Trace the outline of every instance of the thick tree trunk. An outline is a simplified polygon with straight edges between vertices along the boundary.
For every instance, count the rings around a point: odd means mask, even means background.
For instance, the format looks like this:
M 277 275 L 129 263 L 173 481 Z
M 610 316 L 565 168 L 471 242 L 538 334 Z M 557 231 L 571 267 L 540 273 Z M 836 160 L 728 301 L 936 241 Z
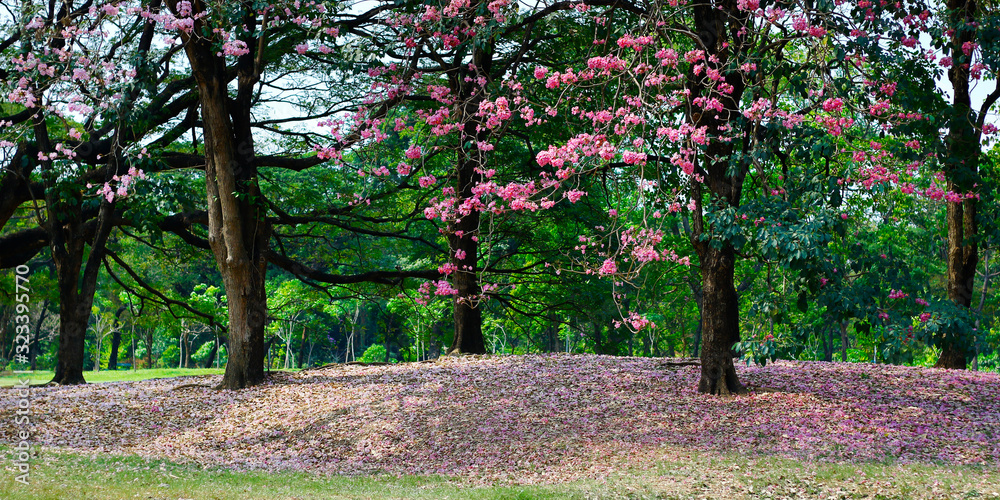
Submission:
M 486 352 L 485 343 L 482 331 L 482 322 L 481 309 L 478 305 L 481 292 L 478 281 L 475 259 L 467 254 L 465 259 L 455 261 L 463 262 L 470 266 L 472 270 L 456 271 L 453 276 L 453 285 L 457 292 L 453 305 L 454 325 L 455 331 L 453 341 L 448 351 L 449 354 L 461 353 L 470 354 L 482 354 Z M 460 244 L 460 248 L 476 252 L 478 245 L 466 235 L 463 239 L 473 244 Z
M 482 299 L 478 270 L 479 228 L 481 217 L 478 209 L 473 208 L 465 213 L 460 208 L 458 218 L 451 226 L 450 245 L 453 252 L 451 259 L 457 269 L 452 276 L 453 286 L 457 291 L 453 304 L 454 325 L 455 329 L 453 341 L 447 353 L 485 354 L 486 350 L 482 329 L 482 312 L 479 304 Z M 463 70 L 451 79 L 451 85 L 461 97 L 460 110 L 464 124 L 462 141 L 472 144 L 485 139 L 477 115 L 482 97 L 481 90 L 462 78 L 467 72 Z M 473 189 L 482 181 L 481 171 L 485 164 L 486 152 L 474 146 L 468 149 L 464 146 L 457 152 L 458 205 L 474 197 Z M 478 47 L 473 56 L 479 71 L 488 76 L 492 62 L 492 54 Z M 467 75 L 474 79 L 478 74 Z
M 732 347 L 739 339 L 739 312 L 734 283 L 735 261 L 734 250 L 731 245 L 725 244 L 721 249 L 708 248 L 701 259 L 703 279 L 703 343 L 701 355 L 702 374 L 699 383 L 699 392 L 720 395 L 738 394 L 745 391 L 736 374 L 732 354 Z
M 605 350 L 603 341 L 602 340 L 602 333 L 603 327 L 597 320 L 592 323 L 593 328 L 592 331 L 593 332 L 594 348 L 596 354 L 608 354 Z
M 835 326 L 829 326 L 821 336 L 823 351 L 823 361 L 832 362 L 834 349 L 834 334 Z
M 691 183 L 691 194 L 695 206 L 691 241 L 699 257 L 702 275 L 701 316 L 702 343 L 701 354 L 702 375 L 699 384 L 699 392 L 720 395 L 738 394 L 745 391 L 737 376 L 733 362 L 733 346 L 739 339 L 739 304 L 734 282 L 735 264 L 735 249 L 729 241 L 717 235 L 713 228 L 705 226 L 703 198 L 706 194 L 712 206 L 739 207 L 742 194 L 742 187 L 749 165 L 744 159 L 734 163 L 735 141 L 711 140 L 701 157 L 703 183 L 693 179 Z M 709 53 L 719 61 L 708 63 L 724 70 L 732 57 L 744 57 L 752 48 L 751 38 L 746 29 L 748 13 L 729 3 L 717 4 L 713 2 L 694 7 L 694 21 L 699 38 Z M 694 106 L 688 120 L 696 127 L 707 126 L 709 134 L 729 135 L 728 129 L 740 113 L 740 101 L 748 80 L 745 72 L 725 71 L 726 82 L 732 84 L 732 92 L 720 93 L 704 86 L 704 80 L 698 75 L 689 75 L 690 99 L 709 94 L 722 102 L 724 110 L 718 113 L 702 112 Z
M 78 297 L 60 293 L 60 327 L 59 344 L 55 374 L 52 381 L 62 385 L 73 385 L 86 383 L 83 374 L 85 355 L 85 338 L 90 312 L 90 306 L 81 304 Z
M 209 226 L 208 239 L 222 277 L 228 301 L 229 325 L 228 362 L 220 388 L 239 389 L 260 383 L 264 380 L 266 298 L 265 291 L 266 255 L 270 237 L 270 228 L 266 220 L 266 210 L 258 182 L 250 113 L 255 85 L 259 81 L 260 69 L 252 51 L 237 58 L 237 85 L 235 98 L 231 98 L 225 58 L 217 54 L 216 39 L 181 33 L 186 53 L 198 85 L 203 126 L 206 165 L 205 170 Z M 243 10 L 243 27 L 253 33 L 258 23 L 253 7 L 247 2 L 239 2 L 233 6 Z M 200 20 L 195 22 L 193 33 L 201 33 L 207 26 Z M 247 47 L 263 46 L 263 41 L 248 39 Z M 168 0 L 169 8 L 177 13 L 177 0 Z
M 967 309 L 971 307 L 976 269 L 978 262 L 978 245 L 975 239 L 977 231 L 976 216 L 976 199 L 967 199 L 960 202 L 947 202 L 948 239 L 948 297 L 957 305 Z M 941 368 L 966 369 L 970 343 L 960 331 L 945 332 L 938 340 L 943 352 L 934 367 Z M 950 182 L 951 190 L 961 191 Z
M 237 389 L 255 385 L 263 381 L 265 373 L 264 362 L 267 352 L 264 341 L 264 323 L 266 316 L 266 297 L 264 291 L 263 272 L 254 272 L 249 269 L 231 270 L 224 275 L 229 306 L 229 331 L 228 360 L 224 377 L 221 387 L 229 389 Z

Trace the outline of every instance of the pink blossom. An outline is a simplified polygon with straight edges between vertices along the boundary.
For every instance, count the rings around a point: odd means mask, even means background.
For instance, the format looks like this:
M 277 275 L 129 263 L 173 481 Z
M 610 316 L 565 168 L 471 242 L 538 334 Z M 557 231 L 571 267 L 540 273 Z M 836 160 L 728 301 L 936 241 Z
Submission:
M 240 56 L 248 54 L 250 51 L 245 42 L 241 40 L 231 40 L 223 43 L 223 54 L 230 56 Z
M 598 271 L 598 274 L 603 276 L 615 274 L 617 271 L 617 267 L 616 262 L 612 259 L 606 259 Z
M 825 28 L 818 26 L 811 26 L 808 30 L 809 35 L 817 38 L 821 38 L 827 34 L 827 30 Z
M 578 190 L 573 189 L 567 192 L 564 196 L 572 203 L 576 203 L 580 198 L 586 194 L 585 192 Z
M 446 295 L 457 295 L 458 290 L 452 287 L 448 281 L 444 280 L 440 280 L 435 284 L 436 286 L 435 295 L 445 296 Z
M 843 100 L 840 98 L 831 98 L 826 100 L 822 103 L 822 107 L 825 112 L 831 113 L 839 111 L 843 108 Z
M 622 157 L 623 155 L 623 161 L 627 164 L 645 164 L 647 155 L 645 153 L 630 151 L 624 151 Z

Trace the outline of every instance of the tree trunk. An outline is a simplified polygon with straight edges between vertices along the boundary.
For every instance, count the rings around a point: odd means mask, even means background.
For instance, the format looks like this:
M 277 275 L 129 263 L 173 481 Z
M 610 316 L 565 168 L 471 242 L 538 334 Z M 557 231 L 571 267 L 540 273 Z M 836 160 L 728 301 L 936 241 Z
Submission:
M 703 291 L 703 343 L 701 355 L 701 378 L 699 382 L 699 392 L 718 395 L 738 394 L 745 391 L 736 374 L 732 354 L 732 346 L 740 340 L 739 331 L 739 312 L 734 283 L 735 259 L 733 246 L 724 243 L 721 249 L 708 248 L 701 259 Z
M 428 353 L 427 359 L 437 359 L 440 357 L 442 348 L 444 343 L 442 338 L 444 330 L 440 322 L 434 322 L 432 329 L 432 337 L 429 342 Z
M 121 331 L 116 327 L 113 331 L 111 349 L 109 359 L 107 363 L 107 370 L 117 370 L 119 351 L 121 340 Z
M 178 342 L 179 354 L 178 369 L 183 368 L 184 366 L 184 361 L 185 345 L 184 338 L 187 334 L 187 329 L 184 320 L 181 320 L 181 330 L 179 333 L 179 338 Z
M 145 331 L 144 341 L 146 345 L 146 353 L 147 369 L 153 368 L 153 329 L 148 327 Z
M 228 301 L 229 327 L 228 363 L 220 388 L 239 389 L 258 384 L 264 380 L 266 297 L 265 293 L 266 255 L 270 237 L 270 228 L 265 218 L 266 212 L 259 187 L 250 113 L 255 85 L 259 80 L 259 71 L 253 51 L 237 58 L 237 84 L 235 99 L 229 96 L 229 80 L 224 56 L 217 56 L 216 37 L 200 35 L 211 32 L 200 18 L 193 27 L 194 36 L 182 32 L 181 36 L 192 71 L 197 81 L 201 106 L 206 163 L 205 170 L 209 226 L 208 239 L 223 281 Z M 254 8 L 243 1 L 233 6 L 243 10 L 243 29 L 252 34 L 258 25 Z M 248 48 L 264 45 L 246 35 Z M 171 0 L 167 3 L 176 15 L 178 2 Z M 204 4 L 196 3 L 196 8 L 203 8 Z
M 220 340 L 219 342 L 218 334 L 213 335 L 213 346 L 209 353 L 204 366 L 206 368 L 211 368 L 218 354 L 219 346 Z
M 119 351 L 121 340 L 121 332 L 119 326 L 119 321 L 122 314 L 127 307 L 123 305 L 116 311 L 115 318 L 115 323 L 112 325 L 113 329 L 111 350 L 107 367 L 108 370 L 117 370 Z
M 111 219 L 114 209 L 112 204 L 103 203 L 99 212 L 97 233 L 91 243 L 91 249 L 84 268 L 83 263 L 85 240 L 80 230 L 79 218 L 75 217 L 60 227 L 51 228 L 51 246 L 56 269 L 60 301 L 60 332 L 57 365 L 52 382 L 64 385 L 84 384 L 83 369 L 85 357 L 85 337 L 91 312 L 100 263 L 103 257 L 105 244 L 112 228 Z M 60 224 L 57 205 L 66 206 L 50 199 L 49 215 L 52 227 Z
M 733 362 L 733 345 L 739 341 L 739 304 L 734 282 L 735 264 L 735 250 L 731 242 L 720 236 L 711 227 L 705 228 L 703 197 L 706 193 L 711 207 L 737 208 L 740 204 L 743 182 L 749 167 L 747 160 L 731 161 L 738 158 L 733 141 L 713 139 L 706 147 L 700 158 L 703 182 L 691 179 L 691 195 L 694 205 L 691 241 L 699 257 L 702 276 L 701 315 L 702 344 L 700 357 L 702 369 L 698 392 L 719 395 L 739 394 L 745 391 L 737 376 Z M 688 78 L 691 99 L 710 96 L 719 100 L 724 106 L 722 113 L 700 112 L 694 105 L 688 119 L 694 127 L 706 126 L 709 134 L 730 135 L 727 131 L 740 112 L 739 104 L 749 78 L 742 70 L 725 71 L 731 57 L 744 57 L 753 48 L 750 35 L 745 28 L 749 14 L 731 4 L 716 4 L 712 2 L 694 7 L 694 21 L 698 36 L 708 53 L 719 61 L 708 64 L 724 72 L 727 82 L 733 85 L 730 93 L 722 93 L 706 86 L 701 77 L 692 73 Z
M 828 362 L 832 362 L 833 358 L 834 344 L 834 326 L 830 326 L 824 330 L 824 333 L 820 334 L 823 350 L 823 361 Z
M 32 335 L 29 352 L 30 361 L 30 370 L 35 371 L 37 368 L 37 358 L 41 351 L 40 347 L 41 333 L 41 329 L 48 312 L 49 299 L 45 299 L 40 309 L 38 318 L 35 325 Z
M 847 354 L 849 340 L 848 335 L 848 321 L 845 320 L 840 322 L 841 353 L 842 358 L 841 361 L 844 362 L 848 362 L 848 352 Z
M 482 312 L 479 304 L 482 299 L 478 271 L 478 261 L 480 213 L 475 207 L 465 213 L 459 210 L 459 218 L 450 226 L 450 247 L 454 253 L 450 258 L 457 269 L 452 276 L 453 286 L 457 291 L 453 304 L 454 325 L 455 329 L 453 341 L 448 353 L 486 354 L 486 349 L 482 329 Z M 458 205 L 475 196 L 473 190 L 482 180 L 481 170 L 485 164 L 486 153 L 474 145 L 485 138 L 484 132 L 477 129 L 480 125 L 477 115 L 482 96 L 481 90 L 462 78 L 468 74 L 463 69 L 451 78 L 451 86 L 461 98 L 460 103 L 463 125 L 461 142 L 473 144 L 471 148 L 462 147 L 457 153 Z M 473 56 L 477 70 L 488 76 L 492 61 L 492 55 L 482 48 L 476 48 Z M 473 81 L 478 74 L 468 75 Z
M 305 348 L 307 343 L 306 340 L 306 327 L 307 326 L 303 325 L 301 338 L 300 341 L 300 349 L 298 357 L 298 366 L 300 369 L 305 367 L 305 359 L 306 350 Z
M 85 355 L 85 338 L 90 312 L 90 306 L 84 307 L 75 295 L 71 296 L 61 289 L 60 298 L 60 324 L 58 356 L 55 372 L 52 382 L 62 385 L 73 385 L 86 383 L 83 374 Z
M 287 335 L 287 339 L 285 342 L 285 347 L 286 349 L 284 363 L 284 369 L 289 369 L 290 367 L 292 356 L 291 358 L 292 347 L 291 342 L 292 344 L 293 335 L 290 326 Z

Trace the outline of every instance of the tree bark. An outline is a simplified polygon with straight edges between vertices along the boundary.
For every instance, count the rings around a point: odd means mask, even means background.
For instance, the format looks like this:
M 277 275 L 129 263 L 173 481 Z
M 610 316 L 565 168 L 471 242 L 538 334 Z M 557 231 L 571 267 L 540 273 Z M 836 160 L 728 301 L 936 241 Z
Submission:
M 738 394 L 745 391 L 735 372 L 732 354 L 732 347 L 739 339 L 739 311 L 734 283 L 735 261 L 734 249 L 728 244 L 724 244 L 720 250 L 709 247 L 701 257 L 703 297 L 703 341 L 701 355 L 702 374 L 699 383 L 699 392 L 718 395 Z
M 218 354 L 219 347 L 220 341 L 217 332 L 213 337 L 213 346 L 208 355 L 204 364 L 204 368 L 211 368 Z
M 121 332 L 119 326 L 119 320 L 122 314 L 125 310 L 127 306 L 120 306 L 115 315 L 115 322 L 113 325 L 112 341 L 109 359 L 107 365 L 107 370 L 117 370 L 119 351 L 121 340 Z
M 730 161 L 735 152 L 733 142 L 715 139 L 709 143 L 702 154 L 704 184 L 693 179 L 691 193 L 695 206 L 691 239 L 700 261 L 702 276 L 702 342 L 701 357 L 702 372 L 698 392 L 719 395 L 736 394 L 746 392 L 737 376 L 733 362 L 733 345 L 739 341 L 739 307 L 734 278 L 735 270 L 735 250 L 731 242 L 717 235 L 712 227 L 705 227 L 703 197 L 705 193 L 712 206 L 739 207 L 748 164 L 743 160 L 732 166 Z M 730 56 L 748 51 L 747 13 L 730 4 L 718 5 L 711 3 L 694 7 L 694 20 L 698 35 L 708 53 L 717 57 L 719 63 L 710 63 L 721 69 L 726 68 Z M 726 81 L 732 84 L 732 92 L 725 94 L 706 88 L 697 74 L 688 76 L 692 100 L 705 93 L 719 99 L 724 108 L 719 114 L 693 111 L 689 119 L 695 127 L 707 126 L 710 134 L 730 135 L 727 129 L 740 112 L 739 102 L 746 87 L 746 75 L 736 70 L 725 73 Z
M 452 344 L 448 350 L 449 354 L 457 353 L 486 354 L 486 349 L 482 329 L 482 312 L 479 304 L 482 299 L 478 272 L 479 228 L 481 219 L 479 210 L 474 207 L 469 210 L 458 209 L 458 219 L 452 224 L 449 236 L 452 262 L 457 268 L 452 277 L 453 286 L 457 291 L 453 304 L 454 326 L 455 330 Z M 465 75 L 474 80 L 479 73 L 468 75 L 468 71 L 463 69 L 451 78 L 450 84 L 460 97 L 459 105 L 464 125 L 457 161 L 458 205 L 474 197 L 473 189 L 482 181 L 481 171 L 485 164 L 486 153 L 474 145 L 485 138 L 483 130 L 477 130 L 480 124 L 477 115 L 482 96 L 481 90 L 472 83 L 464 80 Z M 477 46 L 473 58 L 476 64 L 476 71 L 488 76 L 492 62 L 492 53 Z M 472 144 L 467 150 L 465 143 Z
M 306 348 L 305 350 L 306 342 L 306 327 L 303 323 L 302 333 L 300 341 L 300 349 L 298 357 L 298 366 L 300 369 L 305 368 L 305 360 Z
M 83 369 L 85 357 L 85 335 L 90 313 L 90 306 L 83 308 L 82 300 L 60 286 L 60 321 L 59 344 L 57 355 L 57 364 L 52 382 L 64 385 L 84 384 Z
M 121 333 L 119 329 L 115 328 L 112 334 L 112 340 L 111 349 L 108 362 L 107 363 L 107 370 L 117 370 L 120 343 L 121 341 Z
M 40 309 L 38 318 L 35 325 L 35 328 L 32 333 L 32 338 L 29 351 L 30 363 L 30 370 L 35 371 L 37 368 L 37 358 L 41 351 L 40 347 L 41 333 L 41 329 L 45 318 L 47 317 L 48 313 L 49 300 L 45 298 Z
M 264 380 L 266 298 L 265 291 L 266 257 L 270 236 L 270 228 L 265 218 L 266 210 L 259 187 L 250 113 L 255 85 L 259 80 L 259 71 L 253 51 L 237 58 L 237 89 L 235 98 L 230 98 L 224 57 L 216 55 L 215 37 L 204 37 L 199 34 L 212 32 L 198 19 L 192 32 L 199 36 L 181 33 L 186 53 L 198 86 L 202 116 L 206 164 L 205 169 L 209 225 L 209 243 L 222 276 L 228 301 L 229 327 L 228 363 L 220 388 L 239 389 L 258 384 Z M 257 25 L 256 13 L 248 2 L 239 2 L 236 6 L 244 12 L 243 25 L 248 33 L 254 32 Z M 246 41 L 248 47 L 264 46 L 251 37 Z M 171 11 L 177 12 L 177 0 L 168 0 Z M 200 13 L 206 6 L 197 1 L 194 8 Z

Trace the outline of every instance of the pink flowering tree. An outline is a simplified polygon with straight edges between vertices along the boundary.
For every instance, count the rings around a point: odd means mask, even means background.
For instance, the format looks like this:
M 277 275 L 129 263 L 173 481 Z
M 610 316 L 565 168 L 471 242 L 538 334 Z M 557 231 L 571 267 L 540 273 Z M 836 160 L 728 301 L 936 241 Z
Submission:
M 507 256 L 497 231 L 504 219 L 521 217 L 554 207 L 561 198 L 575 204 L 585 194 L 569 182 L 569 173 L 550 166 L 527 163 L 544 141 L 531 136 L 534 129 L 552 135 L 552 128 L 543 127 L 545 110 L 529 102 L 523 84 L 533 82 L 531 61 L 549 57 L 543 50 L 556 46 L 571 47 L 565 55 L 582 58 L 588 49 L 579 50 L 579 40 L 564 35 L 560 46 L 552 42 L 557 33 L 570 32 L 588 18 L 588 6 L 578 2 L 547 2 L 525 11 L 511 1 L 475 2 L 460 1 L 400 4 L 388 9 L 360 34 L 373 43 L 382 60 L 370 69 L 371 90 L 352 116 L 330 122 L 332 144 L 318 149 L 321 157 L 344 163 L 354 147 L 376 152 L 390 137 L 401 136 L 408 140 L 403 157 L 361 173 L 433 193 L 422 214 L 437 225 L 448 249 L 448 257 L 439 267 L 440 279 L 423 285 L 421 302 L 432 295 L 451 298 L 455 332 L 449 352 L 485 353 L 481 315 L 486 299 L 510 284 L 510 270 L 500 270 L 500 262 Z M 361 137 L 361 142 L 345 144 L 344 137 Z M 526 264 L 522 272 L 540 265 L 536 262 Z M 607 2 L 596 2 L 597 8 L 606 9 Z M 526 149 L 526 155 L 509 153 Z
M 263 367 L 263 323 L 266 312 L 252 271 L 270 262 L 299 274 L 336 281 L 391 279 L 382 274 L 348 278 L 328 275 L 299 264 L 280 252 L 270 253 L 264 199 L 255 187 L 257 166 L 271 166 L 296 171 L 323 163 L 315 158 L 277 155 L 257 156 L 253 148 L 251 127 L 267 129 L 271 124 L 249 119 L 253 105 L 266 106 L 270 96 L 252 95 L 258 72 L 284 57 L 296 42 L 334 36 L 314 19 L 326 9 L 315 4 L 276 11 L 274 6 L 235 11 L 218 4 L 107 1 L 76 6 L 70 1 L 48 7 L 25 2 L 18 19 L 4 19 L 4 91 L 11 103 L 3 118 L 5 169 L 1 182 L 3 223 L 18 211 L 40 215 L 39 227 L 4 234 L 0 265 L 13 268 L 50 246 L 61 281 L 62 335 L 57 383 L 80 383 L 86 325 L 98 271 L 106 255 L 140 288 L 151 288 L 105 245 L 114 225 L 131 225 L 153 230 L 175 232 L 184 241 L 195 246 L 228 252 L 220 263 L 236 266 L 230 312 L 236 315 L 234 348 L 238 352 L 224 386 L 239 387 L 261 379 Z M 142 171 L 206 167 L 199 140 L 199 107 L 207 104 L 217 106 L 200 117 L 206 129 L 200 134 L 209 153 L 231 155 L 222 175 L 208 175 L 209 208 L 220 209 L 224 203 L 232 224 L 220 233 L 219 211 L 192 212 L 189 203 L 175 215 L 157 213 L 170 203 L 157 203 L 156 196 L 128 200 L 133 189 L 143 189 Z M 258 30 L 234 28 L 230 18 L 242 12 L 251 18 L 271 13 Z M 226 90 L 235 77 L 242 74 L 240 100 L 231 101 Z M 154 182 L 160 188 L 181 189 L 175 181 Z M 167 300 L 155 290 L 144 290 L 155 301 Z M 204 223 L 215 230 L 205 238 L 199 227 Z M 184 55 L 201 57 L 198 64 L 188 65 Z M 167 193 L 169 199 L 183 199 L 181 192 Z M 141 205 L 141 215 L 129 215 L 132 208 Z M 250 55 L 247 39 L 259 50 Z M 217 181 L 225 183 L 219 196 Z M 191 143 L 182 141 L 190 131 Z
M 984 141 L 997 132 L 996 124 L 987 121 L 1000 97 L 1000 86 L 995 82 L 1000 65 L 997 56 L 1000 46 L 997 34 L 1000 27 L 997 16 L 978 2 L 967 0 L 953 0 L 946 3 L 944 9 L 937 13 L 938 22 L 923 29 L 932 35 L 932 47 L 925 50 L 928 59 L 935 59 L 946 72 L 951 88 L 951 101 L 945 110 L 947 135 L 940 165 L 946 177 L 946 195 L 948 238 L 947 264 L 948 270 L 948 297 L 960 310 L 961 315 L 967 315 L 976 292 L 975 285 L 981 235 L 979 229 L 979 189 L 983 182 L 979 166 L 983 153 Z M 951 327 L 942 329 L 934 340 L 943 349 L 937 367 L 965 369 L 968 358 L 973 355 L 971 321 L 955 321 Z M 993 87 L 981 102 L 973 102 L 972 89 L 978 85 L 985 85 L 984 75 L 994 75 Z
M 83 383 L 84 341 L 98 277 L 109 235 L 122 216 L 117 206 L 146 178 L 137 161 L 146 154 L 140 144 L 141 137 L 170 118 L 169 112 L 151 113 L 145 123 L 131 122 L 137 111 L 146 108 L 140 101 L 143 90 L 133 83 L 136 77 L 150 71 L 153 30 L 111 3 L 98 5 L 67 2 L 45 5 L 20 1 L 6 12 L 17 17 L 3 18 L 0 69 L 2 91 L 7 100 L 0 118 L 0 148 L 5 166 L 0 181 L 0 226 L 4 226 L 20 210 L 35 217 L 38 226 L 4 236 L 2 266 L 10 268 L 24 263 L 45 246 L 52 254 L 59 286 L 60 327 L 58 360 L 53 381 L 62 384 Z M 118 47 L 111 32 L 136 40 L 129 47 Z
M 897 85 L 908 110 L 926 110 L 920 132 L 904 144 L 919 154 L 909 154 L 909 161 L 899 161 L 904 155 L 887 153 L 882 141 L 871 141 L 871 146 L 854 152 L 855 160 L 869 165 L 859 178 L 868 184 L 880 184 L 909 195 L 925 198 L 945 207 L 947 226 L 947 293 L 949 304 L 937 303 L 921 314 L 922 322 L 933 329 L 926 341 L 943 349 L 937 367 L 964 369 L 975 341 L 974 322 L 970 309 L 976 290 L 976 277 L 981 242 L 979 204 L 985 181 L 979 169 L 985 147 L 998 130 L 990 118 L 1000 97 L 1000 87 L 987 80 L 998 71 L 996 34 L 1000 28 L 996 16 L 976 1 L 952 1 L 935 4 L 920 2 L 893 3 L 882 1 L 859 4 L 854 11 L 864 14 L 863 30 L 878 32 L 881 19 L 890 18 L 897 21 L 882 39 L 894 49 L 892 53 L 876 53 L 870 64 L 886 63 L 882 73 L 888 81 L 882 86 L 897 90 Z M 919 85 L 910 85 L 914 75 L 929 74 L 932 78 L 918 77 Z M 976 86 L 984 90 L 979 101 L 974 98 Z
M 701 277 L 703 346 L 700 391 L 719 395 L 743 391 L 733 364 L 733 346 L 740 341 L 740 319 L 736 277 L 738 256 L 748 254 L 802 273 L 802 290 L 819 288 L 822 279 L 808 263 L 824 259 L 831 234 L 843 232 L 849 221 L 842 217 L 845 196 L 871 179 L 875 169 L 850 155 L 851 143 L 870 136 L 872 127 L 903 138 L 911 131 L 896 128 L 922 119 L 920 114 L 902 110 L 894 85 L 878 81 L 868 57 L 888 43 L 870 39 L 864 31 L 877 25 L 888 30 L 903 24 L 893 15 L 865 25 L 851 17 L 849 4 L 833 4 L 812 8 L 740 1 L 705 4 L 670 3 L 628 22 L 618 13 L 594 16 L 593 23 L 608 27 L 596 37 L 594 53 L 582 64 L 536 68 L 534 77 L 552 92 L 546 104 L 580 132 L 569 142 L 553 145 L 536 158 L 541 165 L 555 164 L 572 175 L 610 173 L 632 187 L 611 209 L 631 223 L 614 229 L 618 252 L 605 258 L 595 272 L 611 277 L 655 259 L 684 263 L 686 257 L 699 266 Z M 658 248 L 658 225 L 666 213 L 690 220 L 690 236 L 697 260 Z M 896 157 L 873 144 L 876 158 L 897 167 Z

